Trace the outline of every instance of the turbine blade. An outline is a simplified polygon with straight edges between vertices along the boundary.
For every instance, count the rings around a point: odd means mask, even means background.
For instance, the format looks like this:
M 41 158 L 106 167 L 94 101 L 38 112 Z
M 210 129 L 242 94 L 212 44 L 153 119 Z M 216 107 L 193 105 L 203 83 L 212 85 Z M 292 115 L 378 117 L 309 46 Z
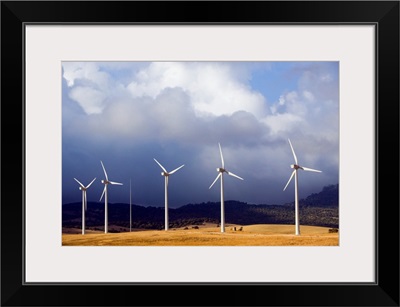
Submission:
M 174 173 L 183 167 L 185 165 L 181 165 L 181 166 L 177 168 L 170 172 L 169 173 L 169 174 L 173 174 Z
M 161 168 L 165 173 L 168 173 L 166 169 L 154 158 L 153 158 L 155 161 Z
M 103 190 L 102 194 L 99 201 L 101 201 L 105 193 L 106 188 L 106 184 Z
M 109 181 L 110 184 L 115 185 L 124 185 L 121 183 Z
M 219 142 L 218 145 L 219 143 L 220 157 L 221 155 L 222 168 L 225 168 L 224 163 L 224 162 L 221 146 Z
M 285 190 L 289 184 L 293 177 L 296 171 L 297 170 L 294 170 L 291 175 L 286 185 L 283 190 L 284 192 Z
M 228 171 L 226 171 L 228 175 L 235 177 L 241 180 L 245 180 L 244 179 Z
M 105 177 L 108 182 L 108 177 L 104 166 L 102 160 L 101 163 L 105 176 Z
M 322 172 L 322 171 L 309 168 L 303 167 L 301 167 L 302 169 L 306 171 L 317 172 Z
M 294 150 L 292 145 L 290 141 L 290 139 L 288 139 L 290 145 L 294 158 L 296 164 L 298 164 L 298 161 Z
M 89 188 L 96 179 L 95 177 L 89 184 L 86 188 L 86 189 Z
M 79 185 L 83 188 L 85 188 L 84 185 L 75 178 L 74 177 L 75 181 L 77 181 Z
M 216 178 L 210 186 L 209 189 L 211 189 L 211 188 L 220 177 L 221 177 L 222 173 L 219 173 Z

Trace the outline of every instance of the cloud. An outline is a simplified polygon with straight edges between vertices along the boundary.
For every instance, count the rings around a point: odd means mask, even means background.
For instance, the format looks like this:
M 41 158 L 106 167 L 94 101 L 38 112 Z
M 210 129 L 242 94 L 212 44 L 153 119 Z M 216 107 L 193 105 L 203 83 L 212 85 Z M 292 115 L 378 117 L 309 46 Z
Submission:
M 105 100 L 107 99 L 107 95 L 103 92 L 99 90 L 90 87 L 76 86 L 69 93 L 69 97 L 77 102 L 88 115 L 95 114 L 101 114 L 105 106 Z
M 314 102 L 315 101 L 315 97 L 314 96 L 310 91 L 306 90 L 304 90 L 302 94 L 303 94 L 303 97 L 307 100 L 311 102 Z
M 281 133 L 287 134 L 293 130 L 298 129 L 298 127 L 302 125 L 303 121 L 302 117 L 295 114 L 287 113 L 281 113 L 283 114 L 277 113 L 279 114 L 272 115 L 264 119 L 264 123 L 268 126 L 270 130 L 273 135 L 277 135 Z
M 94 62 L 62 62 L 63 72 L 63 76 L 67 83 L 69 87 L 73 87 L 77 81 L 83 80 L 91 84 L 104 90 L 108 88 L 108 85 L 110 81 L 108 74 L 100 70 L 99 64 Z
M 252 91 L 248 86 L 239 81 L 242 79 L 234 73 L 234 69 L 228 64 L 216 62 L 193 62 L 189 63 L 179 62 L 155 62 L 140 70 L 136 75 L 135 79 L 128 85 L 128 89 L 134 97 L 149 96 L 154 98 L 161 93 L 163 89 L 168 88 L 180 87 L 184 91 L 191 97 L 191 103 L 195 111 L 197 116 L 211 116 L 230 115 L 237 111 L 243 110 L 251 113 L 257 117 L 264 116 L 267 111 L 264 98 L 260 93 Z
M 118 95 L 121 89 L 118 85 L 119 84 L 114 82 L 109 74 L 101 70 L 99 64 L 92 62 L 63 62 L 63 77 L 67 84 L 68 88 L 68 96 L 70 98 L 78 103 L 85 113 L 89 115 L 102 113 L 108 103 L 111 103 L 114 97 Z

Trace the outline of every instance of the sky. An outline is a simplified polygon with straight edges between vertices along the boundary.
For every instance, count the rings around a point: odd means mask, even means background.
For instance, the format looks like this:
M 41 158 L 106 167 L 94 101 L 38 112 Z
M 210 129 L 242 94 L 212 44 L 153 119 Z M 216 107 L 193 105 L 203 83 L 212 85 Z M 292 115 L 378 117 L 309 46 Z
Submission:
M 323 171 L 319 173 L 299 171 L 299 198 L 322 191 L 323 186 L 339 183 L 339 62 L 302 62 L 119 62 L 62 62 L 62 203 L 80 202 L 82 195 L 75 178 L 85 185 L 96 179 L 87 191 L 88 201 L 99 201 L 104 187 L 101 181 L 105 177 L 100 160 L 104 165 L 110 180 L 124 185 L 108 185 L 108 203 L 130 203 L 145 206 L 164 206 L 164 178 L 155 158 L 169 171 L 185 165 L 169 177 L 168 196 L 169 208 L 175 208 L 188 204 L 220 201 L 220 182 L 209 188 L 218 174 L 216 169 L 221 166 L 219 143 L 221 146 L 226 169 L 244 179 L 244 181 L 224 174 L 224 198 L 254 204 L 282 204 L 294 201 L 294 180 L 283 190 L 292 172 L 290 165 L 295 162 L 288 140 L 290 139 L 300 165 Z

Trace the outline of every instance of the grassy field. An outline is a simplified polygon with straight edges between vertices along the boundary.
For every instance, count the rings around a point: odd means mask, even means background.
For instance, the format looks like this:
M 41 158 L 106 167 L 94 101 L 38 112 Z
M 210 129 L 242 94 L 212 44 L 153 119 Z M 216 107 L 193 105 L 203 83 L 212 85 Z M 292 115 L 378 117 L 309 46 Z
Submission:
M 198 230 L 191 226 L 187 229 L 181 228 L 166 230 L 150 230 L 134 229 L 130 232 L 110 233 L 105 234 L 104 232 L 88 230 L 85 235 L 82 235 L 80 230 L 63 229 L 62 240 L 62 246 L 339 246 L 339 233 L 329 233 L 329 228 L 312 226 L 300 226 L 301 235 L 298 236 L 294 235 L 294 225 L 246 225 L 246 226 L 226 224 L 225 232 L 221 233 L 219 228 L 215 224 L 209 225 L 200 225 Z

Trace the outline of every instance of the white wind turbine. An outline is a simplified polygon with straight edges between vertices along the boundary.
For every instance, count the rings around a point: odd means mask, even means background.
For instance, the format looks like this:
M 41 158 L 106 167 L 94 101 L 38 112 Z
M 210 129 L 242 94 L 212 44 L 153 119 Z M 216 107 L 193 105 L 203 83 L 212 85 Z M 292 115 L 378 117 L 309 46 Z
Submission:
M 95 177 L 87 186 L 85 186 L 75 178 L 74 179 L 80 186 L 79 188 L 82 192 L 82 234 L 85 234 L 85 212 L 87 209 L 87 200 L 86 191 L 96 179 Z
M 237 178 L 241 180 L 245 180 L 244 179 L 232 173 L 225 169 L 223 156 L 221 146 L 219 142 L 219 147 L 222 165 L 222 167 L 217 168 L 217 172 L 219 172 L 219 173 L 214 181 L 209 188 L 210 189 L 220 177 L 221 181 L 221 232 L 225 232 L 225 222 L 224 203 L 224 190 L 223 177 L 223 173 L 227 173 L 229 175 Z
M 105 175 L 105 180 L 100 181 L 104 184 L 104 189 L 100 199 L 100 202 L 102 199 L 104 195 L 105 197 L 105 233 L 108 233 L 108 188 L 108 184 L 115 185 L 123 185 L 122 183 L 114 182 L 108 180 L 108 177 L 104 166 L 102 161 L 100 161 Z
M 290 139 L 288 139 L 293 155 L 295 162 L 295 163 L 290 166 L 293 170 L 293 171 L 286 185 L 283 190 L 284 192 L 287 187 L 294 176 L 295 176 L 295 231 L 296 235 L 300 235 L 299 214 L 298 192 L 298 170 L 301 169 L 306 171 L 317 172 L 322 172 L 322 171 L 309 168 L 298 165 L 298 161 L 292 145 L 290 141 Z
M 161 171 L 161 175 L 165 177 L 165 228 L 166 232 L 169 228 L 168 215 L 168 178 L 169 176 L 177 171 L 185 165 L 182 165 L 179 167 L 170 172 L 166 172 L 168 171 L 154 158 L 155 162 L 160 166 L 163 171 L 162 173 Z

